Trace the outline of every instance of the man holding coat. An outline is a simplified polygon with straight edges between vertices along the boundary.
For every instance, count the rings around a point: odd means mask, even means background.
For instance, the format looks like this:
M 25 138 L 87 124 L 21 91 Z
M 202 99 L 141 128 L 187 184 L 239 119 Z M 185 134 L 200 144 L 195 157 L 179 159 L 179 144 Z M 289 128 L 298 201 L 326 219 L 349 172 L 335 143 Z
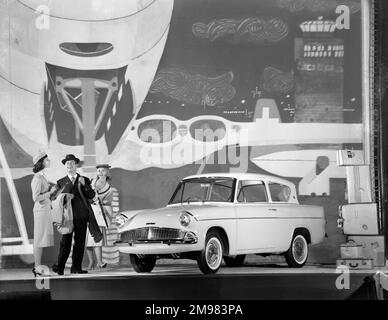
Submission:
M 71 201 L 73 216 L 73 228 L 72 232 L 63 235 L 60 244 L 58 259 L 58 264 L 53 265 L 53 271 L 60 275 L 64 274 L 65 265 L 70 253 L 73 235 L 74 233 L 74 240 L 71 273 L 83 274 L 88 272 L 82 269 L 82 263 L 84 252 L 87 227 L 89 226 L 89 230 L 95 241 L 98 242 L 102 239 L 102 235 L 94 216 L 92 209 L 89 202 L 95 197 L 95 193 L 91 186 L 90 180 L 86 177 L 82 176 L 77 173 L 77 165 L 81 161 L 72 154 L 68 154 L 62 161 L 67 170 L 67 175 L 61 179 L 57 181 L 58 190 L 60 190 L 64 193 L 69 193 L 75 195 Z

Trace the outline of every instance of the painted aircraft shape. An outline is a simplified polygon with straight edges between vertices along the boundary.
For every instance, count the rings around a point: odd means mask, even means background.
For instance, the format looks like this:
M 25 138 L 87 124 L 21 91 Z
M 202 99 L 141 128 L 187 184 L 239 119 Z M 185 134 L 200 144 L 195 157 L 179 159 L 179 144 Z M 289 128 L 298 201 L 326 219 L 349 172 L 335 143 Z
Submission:
M 337 165 L 337 150 L 332 150 L 317 149 L 319 150 L 297 150 L 277 152 L 251 158 L 251 161 L 259 167 L 273 174 L 285 177 L 303 178 L 298 185 L 298 194 L 303 195 L 310 195 L 314 193 L 317 195 L 330 194 L 330 178 L 346 178 L 346 168 Z

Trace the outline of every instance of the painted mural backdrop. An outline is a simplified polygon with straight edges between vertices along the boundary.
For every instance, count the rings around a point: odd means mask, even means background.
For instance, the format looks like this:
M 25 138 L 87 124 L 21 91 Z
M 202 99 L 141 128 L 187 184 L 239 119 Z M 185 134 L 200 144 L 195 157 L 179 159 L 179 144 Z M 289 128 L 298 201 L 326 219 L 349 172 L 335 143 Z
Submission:
M 82 173 L 93 176 L 96 163 L 107 162 L 112 165 L 113 185 L 118 191 L 117 211 L 142 208 L 154 208 L 166 204 L 179 179 L 188 175 L 204 172 L 238 171 L 264 173 L 285 177 L 297 184 L 300 202 L 325 206 L 328 237 L 324 243 L 312 248 L 311 262 L 333 262 L 339 253 L 337 245 L 345 240 L 336 225 L 338 205 L 345 202 L 345 170 L 336 165 L 336 150 L 346 147 L 361 149 L 363 132 L 361 98 L 361 47 L 360 2 L 356 0 L 179 0 L 98 1 L 94 0 L 57 2 L 30 0 L 0 0 L 0 84 L 1 236 L 3 240 L 3 266 L 10 267 L 30 262 L 32 231 L 32 201 L 30 191 L 32 156 L 40 149 L 47 150 L 52 160 L 50 178 L 54 180 L 66 174 L 60 161 L 66 153 L 74 153 L 82 159 Z M 334 11 L 341 4 L 350 8 L 350 28 L 339 30 L 335 23 L 338 14 Z M 58 248 L 53 248 L 45 259 L 50 262 L 54 261 Z

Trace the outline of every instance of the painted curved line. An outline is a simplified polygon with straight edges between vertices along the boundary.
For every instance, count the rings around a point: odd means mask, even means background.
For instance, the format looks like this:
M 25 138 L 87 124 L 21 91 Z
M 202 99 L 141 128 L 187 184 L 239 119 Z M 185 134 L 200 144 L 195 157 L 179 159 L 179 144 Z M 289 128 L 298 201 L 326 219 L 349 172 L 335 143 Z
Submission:
M 114 18 L 98 20 L 78 19 L 62 17 L 44 13 L 40 13 L 40 15 L 44 15 L 50 17 L 60 19 L 72 21 L 87 22 L 102 22 L 118 20 L 127 18 L 135 15 L 147 9 L 157 1 L 158 0 L 153 0 L 153 1 L 143 8 L 133 13 L 123 16 Z M 24 3 L 20 0 L 16 0 L 18 3 L 27 8 L 35 13 L 36 13 L 36 9 L 33 8 Z
M 144 52 L 133 58 L 130 60 L 135 60 L 144 55 L 150 51 L 157 45 L 158 45 L 163 38 L 165 34 L 166 34 L 169 29 L 170 25 L 170 23 L 168 23 L 164 31 L 159 39 L 148 49 L 144 51 Z
M 33 94 L 40 95 L 40 93 L 34 92 L 20 86 L 19 86 L 6 78 L 0 74 L 0 78 L 17 88 Z
M 103 48 L 99 50 L 93 51 L 86 51 L 76 50 L 71 48 L 73 44 L 74 45 L 76 46 L 80 43 L 74 43 L 67 42 L 59 44 L 59 47 L 62 51 L 70 55 L 82 57 L 93 57 L 105 55 L 113 50 L 113 45 L 109 43 L 98 43 L 99 46 L 100 44 Z M 97 43 L 92 43 L 95 44 Z

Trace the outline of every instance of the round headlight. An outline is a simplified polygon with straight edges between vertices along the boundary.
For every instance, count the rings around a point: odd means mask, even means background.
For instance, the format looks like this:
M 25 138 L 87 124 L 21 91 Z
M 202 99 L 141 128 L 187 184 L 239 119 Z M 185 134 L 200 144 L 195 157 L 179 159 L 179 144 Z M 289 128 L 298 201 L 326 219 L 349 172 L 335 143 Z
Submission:
M 187 227 L 190 224 L 191 220 L 190 215 L 187 213 L 186 212 L 182 212 L 180 216 L 180 223 L 183 227 Z
M 117 217 L 114 222 L 117 226 L 119 228 L 123 227 L 127 219 L 123 216 L 121 215 Z

